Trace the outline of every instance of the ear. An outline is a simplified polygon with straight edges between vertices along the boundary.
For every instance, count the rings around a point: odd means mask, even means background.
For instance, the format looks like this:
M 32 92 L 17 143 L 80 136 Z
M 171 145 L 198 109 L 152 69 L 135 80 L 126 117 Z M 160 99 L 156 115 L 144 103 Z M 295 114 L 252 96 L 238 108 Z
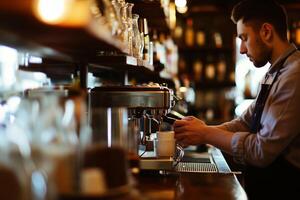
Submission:
M 260 35 L 262 39 L 266 41 L 270 41 L 272 39 L 274 31 L 274 29 L 272 25 L 268 23 L 263 23 L 260 30 Z

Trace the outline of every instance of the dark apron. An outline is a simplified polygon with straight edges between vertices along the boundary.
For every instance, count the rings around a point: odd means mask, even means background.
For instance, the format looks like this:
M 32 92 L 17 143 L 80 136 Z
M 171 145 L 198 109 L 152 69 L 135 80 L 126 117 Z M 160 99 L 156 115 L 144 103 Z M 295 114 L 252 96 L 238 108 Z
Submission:
M 296 183 L 300 180 L 300 169 L 294 166 L 284 159 L 283 155 L 280 155 L 273 163 L 266 167 L 262 168 L 251 166 L 246 166 L 244 170 L 244 183 L 246 192 L 250 200 L 263 199 L 287 199 L 293 195 L 296 195 L 296 199 L 300 199 L 300 183 Z M 265 104 L 271 89 L 274 83 L 278 77 L 281 67 L 279 67 L 276 72 L 275 76 L 270 84 L 262 84 L 261 89 L 257 98 L 254 111 L 252 118 L 251 125 L 251 133 L 256 134 L 261 128 L 260 122 Z M 286 59 L 284 59 L 280 65 L 282 65 Z M 293 50 L 290 55 L 294 52 Z

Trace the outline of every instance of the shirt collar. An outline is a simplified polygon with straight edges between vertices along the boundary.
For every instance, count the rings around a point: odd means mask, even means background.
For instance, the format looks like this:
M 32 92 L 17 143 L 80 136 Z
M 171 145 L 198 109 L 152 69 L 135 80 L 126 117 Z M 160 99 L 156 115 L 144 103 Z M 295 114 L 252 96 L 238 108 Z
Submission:
M 282 66 L 284 61 L 293 53 L 297 50 L 297 49 L 296 45 L 292 44 L 290 44 L 290 47 L 276 60 L 275 61 L 270 67 L 268 73 L 272 74 L 273 73 L 279 68 L 277 67 L 281 67 Z

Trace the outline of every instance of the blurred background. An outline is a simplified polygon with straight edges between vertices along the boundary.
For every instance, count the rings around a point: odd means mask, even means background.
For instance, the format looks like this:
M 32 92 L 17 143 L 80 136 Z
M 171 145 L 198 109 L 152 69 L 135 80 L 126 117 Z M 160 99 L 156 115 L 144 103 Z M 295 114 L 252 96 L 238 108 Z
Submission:
M 65 194 L 79 188 L 86 188 L 79 183 L 79 176 L 86 177 L 95 172 L 88 171 L 83 175 L 79 172 L 83 164 L 82 158 L 84 150 L 92 143 L 91 113 L 93 109 L 90 104 L 89 95 L 91 89 L 104 86 L 134 86 L 160 89 L 172 97 L 165 110 L 159 110 L 143 113 L 143 120 L 156 117 L 160 120 L 162 116 L 172 109 L 183 115 L 193 115 L 203 120 L 208 124 L 219 124 L 242 114 L 256 96 L 260 80 L 270 65 L 257 70 L 246 57 L 239 54 L 240 41 L 236 36 L 236 28 L 230 19 L 230 13 L 233 6 L 238 0 L 100 0 L 1 0 L 0 6 L 0 165 L 12 170 L 21 184 L 21 193 L 16 199 L 56 199 L 56 194 Z M 296 0 L 277 0 L 286 8 L 289 19 L 287 35 L 290 41 L 300 46 L 300 2 Z M 120 186 L 127 183 L 127 175 L 124 171 L 124 182 L 111 183 L 107 182 L 108 186 L 101 186 L 100 193 L 110 191 L 109 184 Z M 127 129 L 127 120 L 135 120 L 137 116 L 127 118 L 119 113 L 118 118 Z M 143 125 L 137 123 L 129 125 L 135 128 L 150 126 L 143 121 Z M 112 155 L 122 158 L 123 154 L 115 150 Z M 12 195 L 20 193 L 8 191 L 6 200 Z M 112 120 L 107 122 L 107 129 L 112 129 Z M 111 173 L 108 166 L 102 168 L 104 172 Z M 104 113 L 112 115 L 112 110 L 107 109 Z M 105 179 L 98 170 L 97 177 Z M 51 172 L 55 174 L 54 178 L 50 177 Z

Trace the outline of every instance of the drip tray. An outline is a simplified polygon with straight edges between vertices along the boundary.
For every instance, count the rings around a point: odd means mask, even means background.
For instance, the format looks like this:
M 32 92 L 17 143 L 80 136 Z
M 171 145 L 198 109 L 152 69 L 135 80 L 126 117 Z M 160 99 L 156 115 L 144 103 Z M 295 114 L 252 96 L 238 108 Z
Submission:
M 180 161 L 176 167 L 176 171 L 181 172 L 203 173 L 217 173 L 219 172 L 218 168 L 213 159 L 211 153 L 207 151 L 207 152 L 198 153 L 186 151 L 185 155 L 181 161 Z
M 166 159 L 161 159 L 155 158 L 155 154 L 152 152 L 148 152 L 144 153 L 140 161 L 140 165 L 141 169 L 152 170 L 169 170 L 173 171 L 174 170 L 178 172 L 202 173 L 230 173 L 231 171 L 224 158 L 220 150 L 211 146 L 208 151 L 199 153 L 200 152 L 196 152 L 185 150 L 185 155 L 177 165 L 174 169 L 173 165 L 175 164 L 172 158 Z
M 183 162 L 179 162 L 177 166 L 176 167 L 176 171 L 181 172 L 186 172 L 203 173 L 218 173 L 218 169 L 216 165 L 213 163 L 201 163 Z

